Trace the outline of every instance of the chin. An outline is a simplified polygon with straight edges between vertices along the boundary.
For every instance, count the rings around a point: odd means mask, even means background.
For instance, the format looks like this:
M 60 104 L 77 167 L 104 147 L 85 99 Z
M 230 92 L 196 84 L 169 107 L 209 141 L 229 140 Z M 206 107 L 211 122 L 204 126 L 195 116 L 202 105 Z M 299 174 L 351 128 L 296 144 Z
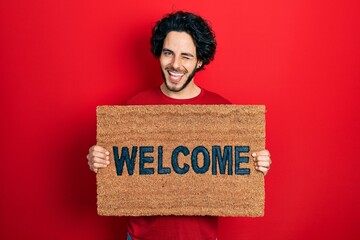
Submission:
M 166 84 L 165 85 L 166 87 L 169 91 L 174 92 L 180 92 L 182 89 L 183 91 L 182 86 L 174 86 L 176 87 Z

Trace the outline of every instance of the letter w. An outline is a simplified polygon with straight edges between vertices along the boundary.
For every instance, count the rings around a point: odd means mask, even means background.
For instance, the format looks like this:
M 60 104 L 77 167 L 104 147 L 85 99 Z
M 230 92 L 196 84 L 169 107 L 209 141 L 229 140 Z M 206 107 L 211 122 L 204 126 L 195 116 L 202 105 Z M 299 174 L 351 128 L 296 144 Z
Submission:
M 136 156 L 137 150 L 137 146 L 133 146 L 132 149 L 132 153 L 130 158 L 129 154 L 129 150 L 128 147 L 122 147 L 122 150 L 120 160 L 119 158 L 118 147 L 115 147 L 114 145 L 113 150 L 115 163 L 116 167 L 116 171 L 118 176 L 121 176 L 123 172 L 124 162 L 125 160 L 126 162 L 128 173 L 129 175 L 133 175 L 135 163 Z

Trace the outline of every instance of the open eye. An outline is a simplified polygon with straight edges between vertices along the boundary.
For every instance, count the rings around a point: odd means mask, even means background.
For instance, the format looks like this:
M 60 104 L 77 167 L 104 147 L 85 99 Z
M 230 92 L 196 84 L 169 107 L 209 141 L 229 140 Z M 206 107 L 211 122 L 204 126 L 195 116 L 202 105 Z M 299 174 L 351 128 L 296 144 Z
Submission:
M 170 51 L 168 50 L 163 50 L 163 54 L 166 56 L 170 56 L 174 54 Z

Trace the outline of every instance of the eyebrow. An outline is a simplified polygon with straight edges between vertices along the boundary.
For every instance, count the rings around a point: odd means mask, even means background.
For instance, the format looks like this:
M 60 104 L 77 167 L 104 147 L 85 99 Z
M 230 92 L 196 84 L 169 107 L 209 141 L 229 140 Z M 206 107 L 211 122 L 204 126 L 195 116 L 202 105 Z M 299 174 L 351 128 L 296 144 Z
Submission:
M 186 52 L 182 53 L 181 54 L 181 55 L 190 57 L 194 57 L 194 55 L 190 53 Z M 162 51 L 163 52 L 167 51 L 173 53 L 175 53 L 173 51 L 167 48 L 163 48 Z

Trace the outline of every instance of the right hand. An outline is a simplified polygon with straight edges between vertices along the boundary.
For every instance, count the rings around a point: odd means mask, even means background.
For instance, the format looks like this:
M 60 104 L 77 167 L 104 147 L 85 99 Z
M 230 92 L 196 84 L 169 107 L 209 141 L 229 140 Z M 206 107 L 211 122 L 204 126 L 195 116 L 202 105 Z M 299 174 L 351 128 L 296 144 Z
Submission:
M 90 170 L 94 171 L 96 174 L 98 171 L 98 169 L 104 168 L 108 166 L 110 163 L 109 159 L 110 152 L 108 151 L 104 148 L 100 146 L 94 145 L 89 150 L 89 154 L 87 155 L 88 163 Z

